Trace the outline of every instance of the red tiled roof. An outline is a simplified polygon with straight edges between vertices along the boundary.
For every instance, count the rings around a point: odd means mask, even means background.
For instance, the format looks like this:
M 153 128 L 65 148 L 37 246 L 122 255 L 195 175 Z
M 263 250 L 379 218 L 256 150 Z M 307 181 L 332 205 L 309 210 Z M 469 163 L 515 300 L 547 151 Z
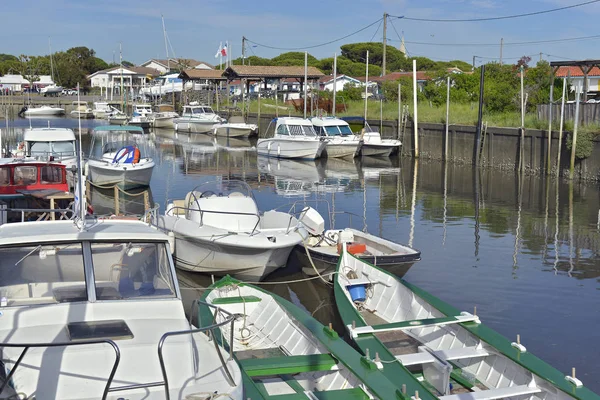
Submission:
M 558 68 L 558 69 L 555 75 L 557 77 L 569 77 L 567 76 L 576 77 L 583 77 L 584 74 L 580 67 L 576 66 L 562 66 Z M 600 68 L 595 66 L 588 72 L 588 77 L 593 76 L 600 76 Z

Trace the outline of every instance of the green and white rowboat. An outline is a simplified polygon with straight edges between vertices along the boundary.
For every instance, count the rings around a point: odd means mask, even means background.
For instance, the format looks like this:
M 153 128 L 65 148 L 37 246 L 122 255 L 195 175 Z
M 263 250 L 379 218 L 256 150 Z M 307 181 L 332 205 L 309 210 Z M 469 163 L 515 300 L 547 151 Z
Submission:
M 482 324 L 478 316 L 460 311 L 413 285 L 346 252 L 345 247 L 337 267 L 334 284 L 335 298 L 340 315 L 350 335 L 364 354 L 379 354 L 383 373 L 399 387 L 404 384 L 409 394 L 418 391 L 420 399 L 463 400 L 482 400 L 511 398 L 549 400 L 599 400 L 600 396 L 587 389 L 575 376 L 575 370 L 569 375 L 562 373 L 528 352 L 518 339 L 514 343 Z M 404 378 L 409 370 L 411 374 L 409 381 Z
M 243 283 L 227 276 L 209 288 L 199 303 L 199 325 L 211 325 L 214 320 L 219 321 L 225 317 L 219 309 L 238 316 L 232 331 L 229 324 L 216 335 L 216 341 L 229 350 L 233 341 L 234 356 L 242 371 L 246 399 L 257 400 L 265 399 L 278 400 L 347 400 L 370 399 L 391 400 L 396 399 L 409 400 L 410 396 L 403 395 L 400 389 L 384 376 L 375 363 L 364 357 L 339 337 L 334 330 L 319 323 L 305 311 L 282 298 L 251 285 Z M 410 374 L 403 370 L 397 379 L 410 378 Z

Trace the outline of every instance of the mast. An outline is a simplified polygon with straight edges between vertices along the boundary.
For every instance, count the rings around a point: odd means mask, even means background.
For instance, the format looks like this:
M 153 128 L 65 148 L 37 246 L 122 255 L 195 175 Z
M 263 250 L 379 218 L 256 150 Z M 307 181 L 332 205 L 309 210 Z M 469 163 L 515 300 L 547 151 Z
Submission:
M 121 95 L 121 100 L 122 110 L 125 114 L 126 112 L 124 102 L 124 95 L 123 91 L 124 89 L 123 78 L 123 74 L 122 55 L 122 43 L 120 43 L 120 63 L 121 83 L 121 91 L 120 89 Z
M 164 20 L 164 16 L 161 14 L 162 23 L 164 40 L 165 44 L 166 55 L 167 59 L 167 65 L 168 69 L 167 73 L 171 72 L 170 71 L 170 62 L 168 48 L 167 41 L 167 37 L 165 25 Z
M 52 80 L 56 85 L 56 82 L 54 82 L 54 77 L 53 64 L 53 60 L 51 47 L 50 38 L 48 39 L 49 45 L 50 58 L 51 76 Z

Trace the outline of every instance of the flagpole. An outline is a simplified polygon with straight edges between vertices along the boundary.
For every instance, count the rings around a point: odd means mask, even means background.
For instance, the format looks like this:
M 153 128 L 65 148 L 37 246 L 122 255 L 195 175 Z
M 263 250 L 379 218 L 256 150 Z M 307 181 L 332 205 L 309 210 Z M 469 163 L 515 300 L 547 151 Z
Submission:
M 223 64 L 222 55 L 222 42 L 220 42 L 219 52 L 220 62 L 220 69 L 224 69 L 223 68 L 222 62 Z

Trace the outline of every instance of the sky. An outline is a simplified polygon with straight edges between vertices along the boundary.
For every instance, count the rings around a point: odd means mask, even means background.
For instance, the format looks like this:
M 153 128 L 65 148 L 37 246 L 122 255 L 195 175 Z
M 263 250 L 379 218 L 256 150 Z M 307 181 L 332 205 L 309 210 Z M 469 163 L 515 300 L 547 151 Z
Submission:
M 384 12 L 394 16 L 453 19 L 491 17 L 533 12 L 580 3 L 585 0 L 327 0 L 280 1 L 214 0 L 195 1 L 171 0 L 103 0 L 99 1 L 63 0 L 30 0 L 26 6 L 14 1 L 4 1 L 0 15 L 0 53 L 36 55 L 49 54 L 49 40 L 53 52 L 79 46 L 95 49 L 97 56 L 108 62 L 119 60 L 119 43 L 122 43 L 123 59 L 139 64 L 151 58 L 166 58 L 166 53 L 161 18 L 163 14 L 170 44 L 169 55 L 180 57 L 216 63 L 215 54 L 221 42 L 229 41 L 233 58 L 241 56 L 241 36 L 262 45 L 248 44 L 247 54 L 271 58 L 284 51 L 267 48 L 260 45 L 298 50 L 328 42 L 352 33 L 382 18 Z M 422 22 L 390 17 L 387 32 L 390 45 L 398 47 L 403 34 L 410 56 L 426 56 L 435 60 L 459 59 L 471 63 L 475 55 L 477 65 L 500 58 L 500 39 L 504 38 L 503 62 L 513 63 L 524 55 L 553 61 L 573 59 L 599 59 L 600 37 L 586 40 L 522 45 L 510 45 L 515 42 L 565 39 L 600 34 L 597 28 L 600 17 L 600 2 L 547 14 L 506 20 L 479 22 Z M 309 49 L 309 53 L 318 58 L 331 57 L 343 43 L 382 41 L 383 31 L 378 21 L 370 27 L 341 41 Z

